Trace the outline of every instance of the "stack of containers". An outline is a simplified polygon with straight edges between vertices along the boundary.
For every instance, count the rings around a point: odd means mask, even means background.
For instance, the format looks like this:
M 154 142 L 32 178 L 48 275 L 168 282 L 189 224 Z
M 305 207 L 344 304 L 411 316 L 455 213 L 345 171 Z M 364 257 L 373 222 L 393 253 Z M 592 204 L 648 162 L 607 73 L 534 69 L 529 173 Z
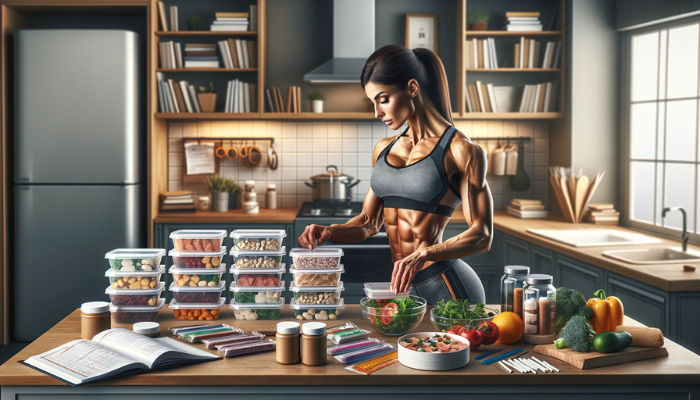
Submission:
M 161 309 L 164 307 L 165 299 L 161 299 L 161 294 L 164 290 L 166 284 L 159 279 L 165 270 L 165 266 L 160 264 L 162 258 L 166 253 L 164 249 L 116 249 L 106 253 L 105 258 L 110 262 L 110 269 L 106 271 L 105 276 L 109 278 L 110 285 L 105 291 L 110 297 L 110 311 L 113 324 L 131 324 L 144 321 L 155 322 Z
M 285 269 L 282 259 L 285 254 L 285 248 L 282 244 L 286 234 L 285 230 L 262 229 L 242 229 L 232 231 L 230 236 L 233 240 L 233 246 L 231 252 L 232 259 L 230 271 L 235 279 L 230 288 L 232 295 L 230 306 L 233 310 L 236 320 L 274 320 L 279 319 L 281 310 L 284 306 L 284 297 L 282 293 L 285 288 L 285 283 L 281 279 Z
M 340 262 L 343 255 L 342 249 L 326 247 L 321 247 L 314 250 L 302 248 L 295 248 L 291 250 L 289 255 L 293 261 L 288 271 L 294 276 L 289 289 L 294 295 L 290 302 L 290 307 L 294 312 L 296 319 L 301 320 L 337 320 L 344 307 L 344 301 L 341 296 L 344 286 L 340 278 L 345 269 Z
M 173 264 L 169 270 L 174 280 L 168 289 L 174 294 L 169 306 L 177 320 L 204 321 L 218 320 L 226 300 L 223 294 L 227 283 L 221 278 L 227 267 L 222 261 L 226 251 L 223 241 L 227 234 L 226 230 L 178 230 L 169 234 L 175 248 L 168 253 L 172 258 Z

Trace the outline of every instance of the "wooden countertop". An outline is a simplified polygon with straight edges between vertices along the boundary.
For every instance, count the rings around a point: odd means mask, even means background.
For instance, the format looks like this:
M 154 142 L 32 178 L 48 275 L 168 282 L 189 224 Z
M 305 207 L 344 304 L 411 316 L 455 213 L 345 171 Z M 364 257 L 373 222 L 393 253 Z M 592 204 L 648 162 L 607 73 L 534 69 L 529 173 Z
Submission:
M 240 209 L 224 212 L 198 211 L 195 213 L 169 213 L 156 215 L 153 223 L 249 223 L 253 224 L 258 223 L 262 224 L 269 223 L 292 224 L 300 208 L 280 208 L 275 210 L 267 209 L 260 209 L 259 214 L 246 214 Z
M 506 351 L 519 346 L 532 353 L 533 345 L 523 344 L 486 346 L 471 352 L 472 359 L 466 367 L 451 371 L 424 371 L 414 370 L 397 363 L 368 376 L 358 374 L 344 369 L 345 365 L 330 357 L 327 366 L 308 367 L 301 364 L 284 366 L 276 363 L 274 352 L 231 358 L 158 372 L 144 374 L 107 381 L 101 385 L 383 385 L 556 385 L 566 384 L 587 385 L 619 385 L 656 384 L 663 385 L 698 384 L 700 380 L 700 356 L 667 339 L 666 344 L 670 357 L 653 359 L 589 370 L 579 370 L 558 360 L 542 355 L 537 357 L 549 362 L 559 369 L 561 373 L 533 374 L 507 374 L 496 364 L 485 366 L 472 358 L 493 348 L 502 348 Z M 79 338 L 80 312 L 79 308 L 0 367 L 0 385 L 65 385 L 56 379 L 18 363 L 23 360 Z M 236 321 L 231 310 L 226 307 L 219 321 L 245 330 L 274 331 L 278 321 Z M 332 323 L 354 322 L 363 327 L 369 327 L 362 318 L 358 305 L 347 305 L 340 319 Z M 167 308 L 161 312 L 159 320 L 161 332 L 166 332 L 170 326 L 188 324 L 176 320 Z M 433 330 L 428 311 L 416 332 Z M 292 311 L 286 306 L 282 313 L 282 319 L 294 319 Z M 396 344 L 396 338 L 375 334 L 371 335 Z M 633 320 L 626 317 L 625 324 L 638 324 Z

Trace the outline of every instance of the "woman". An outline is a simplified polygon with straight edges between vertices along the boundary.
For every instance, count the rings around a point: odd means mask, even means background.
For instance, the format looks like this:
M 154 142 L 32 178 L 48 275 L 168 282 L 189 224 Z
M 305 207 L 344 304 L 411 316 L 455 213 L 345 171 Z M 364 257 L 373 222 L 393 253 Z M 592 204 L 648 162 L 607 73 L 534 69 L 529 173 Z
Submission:
M 309 225 L 298 239 L 301 245 L 310 249 L 328 240 L 351 243 L 359 242 L 379 232 L 381 226 L 385 224 L 394 263 L 390 287 L 396 293 L 410 290 L 434 305 L 441 299 L 466 298 L 472 303 L 485 301 L 484 289 L 476 273 L 460 258 L 489 250 L 492 239 L 493 200 L 486 180 L 487 158 L 484 150 L 453 126 L 447 81 L 442 63 L 436 54 L 426 49 L 408 49 L 398 45 L 388 45 L 374 52 L 366 62 L 361 75 L 361 82 L 368 98 L 375 103 L 375 116 L 395 131 L 407 122 L 409 127 L 399 135 L 380 140 L 374 148 L 371 184 L 365 199 L 362 213 L 344 224 L 327 226 Z M 454 209 L 461 203 L 469 229 L 443 242 L 442 233 Z

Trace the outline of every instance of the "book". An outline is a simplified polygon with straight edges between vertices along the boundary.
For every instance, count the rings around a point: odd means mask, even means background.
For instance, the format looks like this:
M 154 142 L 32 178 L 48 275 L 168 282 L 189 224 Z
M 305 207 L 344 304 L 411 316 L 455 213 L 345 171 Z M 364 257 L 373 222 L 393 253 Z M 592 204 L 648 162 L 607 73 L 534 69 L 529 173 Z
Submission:
M 270 89 L 265 89 L 265 95 L 268 108 L 269 108 L 269 112 L 275 112 L 274 106 L 272 100 Z
M 182 190 L 180 191 L 171 191 L 160 193 L 161 198 L 170 197 L 191 196 L 192 192 L 188 190 Z
M 162 205 L 183 205 L 194 204 L 194 199 L 190 196 L 189 198 L 185 199 L 167 199 L 163 200 Z
M 249 68 L 256 68 L 258 67 L 257 58 L 257 42 L 255 41 L 247 41 L 248 48 Z
M 469 89 L 472 102 L 475 112 L 483 112 L 483 109 L 480 102 L 476 88 L 476 85 L 470 85 Z
M 553 56 L 552 67 L 553 68 L 559 68 L 560 64 L 561 53 L 562 47 L 562 43 L 560 40 L 556 45 Z
M 520 44 L 518 43 L 517 42 L 514 46 L 514 68 L 521 68 L 520 61 Z
M 515 18 L 520 17 L 539 18 L 540 14 L 539 12 L 506 12 L 505 14 L 506 18 L 510 18 L 515 17 Z
M 249 17 L 249 13 L 245 12 L 216 12 L 214 16 L 218 19 L 227 18 L 242 18 L 246 19 Z
M 161 25 L 162 31 L 166 31 L 165 32 L 169 31 L 168 27 L 167 20 L 165 13 L 165 7 L 163 1 L 158 1 L 158 10 L 159 18 Z
M 170 9 L 170 23 L 171 31 L 179 31 L 178 20 L 178 7 L 176 6 L 170 6 L 169 11 Z
M 187 112 L 187 109 L 183 95 L 181 91 L 181 87 L 177 82 L 173 82 L 173 89 L 175 94 L 175 98 L 177 102 L 178 112 Z
M 493 85 L 491 83 L 487 83 L 489 84 L 486 84 L 486 89 L 488 94 L 490 109 L 491 107 L 492 112 L 496 113 L 499 112 L 496 101 L 493 89 Z
M 241 52 L 243 56 L 244 62 L 244 68 L 251 68 L 251 66 L 248 51 L 248 47 L 247 40 L 241 40 Z
M 542 31 L 542 25 L 540 24 L 508 24 L 506 27 L 506 31 L 522 32 L 541 31 Z
M 516 206 L 512 206 L 512 207 L 521 211 L 530 211 L 545 210 L 545 206 L 540 204 L 541 205 L 528 205 Z
M 588 209 L 591 210 L 599 210 L 614 209 L 614 204 L 610 203 L 592 203 L 588 204 Z
M 187 112 L 189 113 L 193 113 L 194 109 L 191 101 L 189 97 L 189 92 L 188 85 L 187 81 L 180 81 L 179 83 L 181 95 L 182 95 L 186 108 Z
M 485 97 L 483 93 L 482 92 L 482 85 L 480 81 L 476 81 L 475 84 L 475 88 L 478 99 L 479 109 L 480 107 L 480 112 L 488 112 L 486 111 L 485 102 Z
M 545 210 L 530 210 L 532 211 L 524 210 L 520 210 L 508 204 L 507 209 L 508 214 L 523 219 L 540 219 L 547 218 L 549 212 Z
M 159 370 L 176 366 L 182 366 L 221 359 L 221 357 L 168 337 L 153 339 L 122 328 L 116 328 L 99 333 L 90 340 L 80 339 L 69 342 L 41 354 L 30 357 L 21 363 L 74 386 L 106 380 L 113 378 Z
M 493 86 L 493 95 L 497 110 L 502 113 L 505 112 L 517 112 L 517 103 L 516 88 L 508 86 Z
M 178 100 L 176 96 L 174 87 L 178 85 L 174 84 L 172 79 L 168 79 L 167 83 L 168 81 L 169 90 L 172 100 L 173 108 L 173 112 L 177 113 L 181 112 L 180 111 Z
M 192 100 L 194 106 L 195 112 L 200 113 L 202 112 L 201 109 L 198 97 L 194 85 L 189 85 L 188 90 Z

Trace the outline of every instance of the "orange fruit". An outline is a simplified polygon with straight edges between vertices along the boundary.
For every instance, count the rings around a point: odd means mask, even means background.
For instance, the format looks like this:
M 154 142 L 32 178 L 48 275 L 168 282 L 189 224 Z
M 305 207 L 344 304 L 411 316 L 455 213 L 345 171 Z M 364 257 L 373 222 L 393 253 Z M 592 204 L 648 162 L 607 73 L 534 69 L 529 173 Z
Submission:
M 524 322 L 518 315 L 512 312 L 501 312 L 493 318 L 492 322 L 498 326 L 499 330 L 499 337 L 496 343 L 509 344 L 517 342 L 523 336 L 524 330 Z

